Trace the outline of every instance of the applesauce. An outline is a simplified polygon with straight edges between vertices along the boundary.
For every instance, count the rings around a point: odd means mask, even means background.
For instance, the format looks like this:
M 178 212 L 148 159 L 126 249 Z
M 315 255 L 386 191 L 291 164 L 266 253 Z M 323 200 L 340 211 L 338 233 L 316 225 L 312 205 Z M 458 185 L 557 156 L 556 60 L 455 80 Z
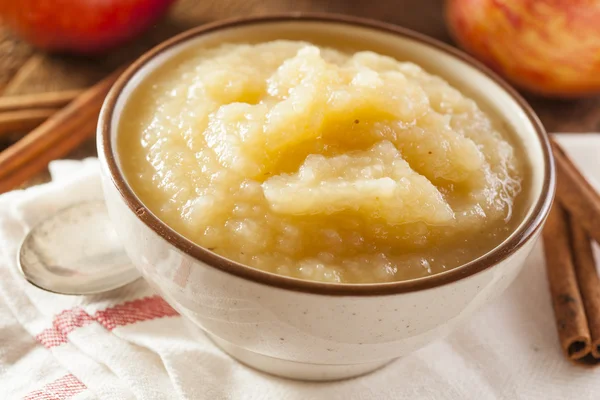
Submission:
M 298 41 L 277 41 L 255 44 L 228 44 L 213 49 L 193 48 L 162 65 L 137 86 L 120 118 L 118 146 L 126 179 L 144 204 L 165 223 L 197 244 L 227 258 L 262 270 L 303 279 L 343 283 L 368 283 L 407 280 L 442 272 L 478 258 L 506 239 L 520 221 L 521 200 L 520 189 L 526 175 L 515 145 L 499 123 L 458 90 L 414 64 L 366 51 L 347 53 Z

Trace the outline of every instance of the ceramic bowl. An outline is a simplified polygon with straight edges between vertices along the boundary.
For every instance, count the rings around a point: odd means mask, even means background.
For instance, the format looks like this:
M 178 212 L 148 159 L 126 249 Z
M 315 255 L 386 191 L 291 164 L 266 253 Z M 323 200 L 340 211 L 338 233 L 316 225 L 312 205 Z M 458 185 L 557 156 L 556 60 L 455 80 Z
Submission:
M 106 200 L 111 218 L 133 262 L 145 277 L 176 310 L 206 332 L 218 346 L 241 362 L 266 372 L 297 379 L 326 380 L 352 377 L 369 372 L 444 336 L 505 289 L 517 275 L 538 237 L 552 201 L 554 190 L 554 171 L 546 133 L 532 110 L 516 92 L 482 65 L 457 50 L 422 35 L 388 24 L 340 16 L 295 14 L 234 20 L 201 26 L 165 42 L 144 55 L 125 72 L 110 92 L 102 109 L 98 131 L 98 151 L 101 162 Z M 305 40 L 349 50 L 370 50 L 418 63 L 430 72 L 441 76 L 473 98 L 507 125 L 526 150 L 524 157 L 531 167 L 531 178 L 523 191 L 528 205 L 522 222 L 509 238 L 487 254 L 463 266 L 432 276 L 401 282 L 374 284 L 336 284 L 305 281 L 264 272 L 225 259 L 191 242 L 171 229 L 144 206 L 129 186 L 120 166 L 121 157 L 115 146 L 120 115 L 132 92 L 149 72 L 190 46 L 213 46 L 226 42 L 268 41 L 275 39 Z

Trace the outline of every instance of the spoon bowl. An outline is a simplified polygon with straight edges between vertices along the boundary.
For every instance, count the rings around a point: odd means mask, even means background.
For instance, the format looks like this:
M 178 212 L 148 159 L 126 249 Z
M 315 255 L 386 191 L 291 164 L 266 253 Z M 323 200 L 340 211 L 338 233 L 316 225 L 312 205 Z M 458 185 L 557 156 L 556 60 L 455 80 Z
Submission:
M 94 294 L 112 290 L 125 285 L 139 278 L 140 274 L 130 261 L 122 246 L 121 242 L 111 224 L 103 201 L 93 201 L 76 204 L 64 209 L 35 225 L 22 242 L 18 255 L 18 265 L 25 278 L 34 285 L 42 289 L 56 293 L 74 295 Z

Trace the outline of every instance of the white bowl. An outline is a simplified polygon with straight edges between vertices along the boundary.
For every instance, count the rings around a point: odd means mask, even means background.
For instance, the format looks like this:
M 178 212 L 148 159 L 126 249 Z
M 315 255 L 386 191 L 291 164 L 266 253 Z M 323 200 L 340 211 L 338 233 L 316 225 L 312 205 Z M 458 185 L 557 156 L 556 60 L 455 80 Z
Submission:
M 538 237 L 551 204 L 554 192 L 554 170 L 546 134 L 532 110 L 517 93 L 490 71 L 459 51 L 419 34 L 395 26 L 341 16 L 296 14 L 242 19 L 201 26 L 163 43 L 142 57 L 123 74 L 106 99 L 98 127 L 98 151 L 102 166 L 105 195 L 111 218 L 133 262 L 145 277 L 175 309 L 205 331 L 224 350 L 242 362 L 269 373 L 298 379 L 323 380 L 346 378 L 369 372 L 444 336 L 507 287 L 519 272 Z M 376 284 L 335 284 L 305 281 L 273 274 L 232 262 L 193 243 L 171 229 L 144 206 L 127 183 L 120 166 L 120 156 L 116 150 L 117 127 L 124 106 L 138 83 L 154 69 L 189 46 L 212 46 L 225 42 L 247 42 L 251 37 L 254 42 L 281 39 L 301 39 L 351 50 L 368 49 L 418 63 L 431 72 L 445 78 L 497 116 L 522 143 L 531 169 L 531 178 L 524 190 L 528 207 L 522 222 L 510 237 L 492 251 L 467 264 L 440 274 L 407 281 Z

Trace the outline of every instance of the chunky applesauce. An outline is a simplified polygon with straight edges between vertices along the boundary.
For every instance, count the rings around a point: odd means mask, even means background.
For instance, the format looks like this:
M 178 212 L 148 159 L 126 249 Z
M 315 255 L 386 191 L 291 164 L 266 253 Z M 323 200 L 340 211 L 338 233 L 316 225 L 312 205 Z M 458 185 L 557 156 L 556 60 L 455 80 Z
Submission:
M 277 41 L 252 45 L 228 44 L 214 49 L 194 48 L 163 64 L 138 85 L 121 116 L 118 137 L 122 166 L 129 183 L 146 206 L 169 226 L 194 242 L 229 259 L 270 272 L 310 280 L 347 283 L 389 282 L 421 277 L 451 269 L 483 255 L 505 239 L 519 221 L 514 212 L 519 206 L 524 167 L 501 126 L 458 90 L 414 64 L 365 51 L 349 54 L 303 42 Z

